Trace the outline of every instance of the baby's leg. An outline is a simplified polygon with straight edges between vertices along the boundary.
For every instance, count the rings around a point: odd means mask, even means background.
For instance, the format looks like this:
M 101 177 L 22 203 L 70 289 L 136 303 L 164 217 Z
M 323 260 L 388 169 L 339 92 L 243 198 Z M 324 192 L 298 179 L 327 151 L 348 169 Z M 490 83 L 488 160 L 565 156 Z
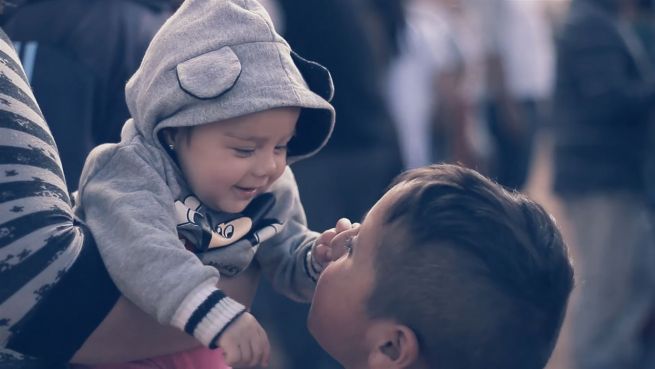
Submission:
M 73 365 L 72 369 L 231 369 L 225 362 L 223 351 L 220 349 L 211 350 L 203 347 L 196 349 L 142 360 L 116 364 L 87 366 Z

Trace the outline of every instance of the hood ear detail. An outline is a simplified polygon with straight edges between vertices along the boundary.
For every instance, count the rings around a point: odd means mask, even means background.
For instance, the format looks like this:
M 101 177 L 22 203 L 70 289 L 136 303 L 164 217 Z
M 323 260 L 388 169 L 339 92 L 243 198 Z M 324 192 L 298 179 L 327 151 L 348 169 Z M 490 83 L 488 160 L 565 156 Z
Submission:
M 228 91 L 234 86 L 240 75 L 241 71 L 241 64 L 237 56 L 228 45 L 218 50 L 203 54 L 178 64 L 176 68 L 178 80 L 181 88 L 189 94 L 197 98 L 204 99 L 209 99 L 218 97 Z

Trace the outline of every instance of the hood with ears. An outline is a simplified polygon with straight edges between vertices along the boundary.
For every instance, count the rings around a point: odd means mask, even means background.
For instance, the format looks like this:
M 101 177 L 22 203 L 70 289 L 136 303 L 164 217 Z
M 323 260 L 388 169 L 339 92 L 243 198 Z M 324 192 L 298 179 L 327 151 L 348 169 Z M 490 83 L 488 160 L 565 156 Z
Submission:
M 295 134 L 289 145 L 289 162 L 313 155 L 325 145 L 334 127 L 335 113 L 330 103 L 334 91 L 331 77 L 327 69 L 318 64 L 304 59 L 293 52 L 286 41 L 274 30 L 270 17 L 259 3 L 253 0 L 186 0 L 178 10 L 162 27 L 152 41 L 138 70 L 127 83 L 126 99 L 132 117 L 123 133 L 136 129 L 149 142 L 163 149 L 158 134 L 163 128 L 195 126 L 224 120 L 277 107 L 302 107 Z

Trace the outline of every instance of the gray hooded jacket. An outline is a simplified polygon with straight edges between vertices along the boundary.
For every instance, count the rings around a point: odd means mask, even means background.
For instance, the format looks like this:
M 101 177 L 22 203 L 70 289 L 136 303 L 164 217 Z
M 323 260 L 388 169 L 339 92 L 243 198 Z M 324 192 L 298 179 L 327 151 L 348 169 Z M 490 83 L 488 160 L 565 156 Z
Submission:
M 160 142 L 158 133 L 164 128 L 202 125 L 277 107 L 294 106 L 302 108 L 294 137 L 289 144 L 289 162 L 304 158 L 316 153 L 330 137 L 334 122 L 334 111 L 329 102 L 333 89 L 329 73 L 321 66 L 298 57 L 274 30 L 268 14 L 254 0 L 187 0 L 155 36 L 139 69 L 126 85 L 126 97 L 132 118 L 124 125 L 120 143 L 99 146 L 88 157 L 80 182 L 77 213 L 92 231 L 111 276 L 124 295 L 163 324 L 171 324 L 193 335 L 212 348 L 222 330 L 244 311 L 244 307 L 215 288 L 218 277 L 234 276 L 256 259 L 277 289 L 296 300 L 309 300 L 319 271 L 310 255 L 317 234 L 308 230 L 294 177 L 288 168 L 267 193 L 260 195 L 240 214 L 226 214 L 206 208 L 194 197 L 173 157 Z

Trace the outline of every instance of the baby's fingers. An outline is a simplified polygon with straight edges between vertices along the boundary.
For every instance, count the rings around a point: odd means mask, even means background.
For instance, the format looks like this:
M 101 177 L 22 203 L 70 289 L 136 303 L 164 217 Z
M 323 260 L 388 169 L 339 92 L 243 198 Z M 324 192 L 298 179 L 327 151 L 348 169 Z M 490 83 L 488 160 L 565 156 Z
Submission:
M 342 218 L 338 220 L 336 225 L 335 228 L 337 234 L 348 230 L 352 228 L 353 226 L 351 222 L 348 218 Z
M 260 327 L 258 334 L 258 340 L 257 342 L 259 346 L 258 353 L 259 351 L 258 359 L 255 365 L 259 365 L 263 367 L 268 367 L 270 356 L 270 344 L 266 332 Z
M 312 252 L 313 252 L 314 258 L 319 264 L 323 266 L 332 261 L 333 259 L 332 248 L 326 244 L 317 244 Z
M 247 368 L 252 368 L 258 365 L 257 359 L 259 354 L 257 350 L 257 345 L 253 343 L 253 339 L 243 342 L 241 346 L 242 350 L 242 362 L 240 367 Z
M 317 244 L 329 244 L 335 236 L 336 236 L 337 232 L 334 228 L 327 230 L 321 234 L 317 240 Z
M 223 343 L 221 347 L 223 350 L 225 358 L 225 362 L 230 366 L 238 366 L 242 361 L 242 356 L 241 351 L 238 344 L 231 341 L 228 341 Z

